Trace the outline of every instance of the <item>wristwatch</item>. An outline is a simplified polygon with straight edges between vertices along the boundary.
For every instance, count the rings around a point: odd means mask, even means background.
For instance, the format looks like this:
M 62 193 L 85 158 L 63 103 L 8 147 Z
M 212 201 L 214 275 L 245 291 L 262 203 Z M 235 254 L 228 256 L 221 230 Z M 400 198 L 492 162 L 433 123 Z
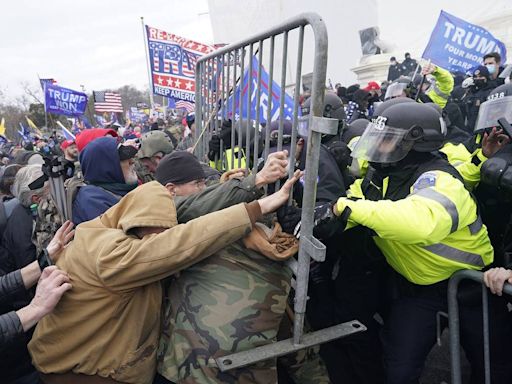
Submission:
M 41 270 L 42 271 L 47 267 L 52 265 L 53 264 L 49 256 L 48 252 L 46 248 L 44 248 L 39 254 L 37 258 L 37 260 Z

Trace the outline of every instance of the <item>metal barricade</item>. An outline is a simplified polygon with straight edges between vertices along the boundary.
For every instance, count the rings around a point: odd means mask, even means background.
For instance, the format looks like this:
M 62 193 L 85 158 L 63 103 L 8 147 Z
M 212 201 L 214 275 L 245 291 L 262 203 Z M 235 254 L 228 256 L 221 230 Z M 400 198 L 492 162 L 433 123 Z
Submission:
M 462 384 L 460 344 L 460 330 L 459 307 L 457 296 L 459 283 L 463 280 L 472 280 L 482 284 L 482 311 L 483 315 L 484 355 L 485 384 L 491 384 L 490 365 L 490 349 L 488 299 L 488 290 L 483 283 L 483 273 L 478 271 L 468 270 L 457 271 L 450 279 L 448 287 L 448 311 L 450 339 L 451 372 L 452 384 Z M 512 285 L 506 283 L 502 291 L 512 296 Z
M 220 49 L 199 59 L 196 65 L 195 113 L 196 121 L 194 153 L 203 161 L 207 161 L 208 145 L 212 135 L 223 133 L 220 139 L 220 151 L 212 162 L 223 170 L 242 167 L 257 173 L 259 158 L 266 159 L 269 152 L 270 121 L 279 120 L 277 149 L 281 151 L 283 143 L 283 125 L 285 110 L 292 107 L 285 104 L 288 69 L 292 65 L 289 59 L 290 47 L 297 48 L 295 72 L 290 159 L 294 159 L 299 117 L 299 103 L 305 32 L 311 30 L 314 43 L 314 51 L 310 53 L 314 57 L 311 99 L 311 112 L 308 117 L 309 131 L 307 146 L 302 209 L 302 220 L 298 261 L 292 260 L 288 264 L 295 274 L 294 330 L 292 339 L 281 341 L 217 359 L 218 366 L 223 371 L 243 366 L 366 330 L 359 321 L 353 321 L 304 335 L 304 322 L 306 307 L 310 260 L 325 261 L 325 246 L 313 236 L 313 222 L 321 138 L 321 134 L 336 134 L 338 120 L 323 117 L 323 101 L 325 89 L 328 41 L 327 30 L 321 17 L 313 13 L 305 13 L 247 39 Z M 280 85 L 279 106 L 275 108 L 272 91 L 274 81 Z M 228 118 L 239 123 L 232 125 L 230 132 L 221 126 L 221 122 Z M 266 109 L 260 109 L 263 87 L 267 87 Z M 264 139 L 260 140 L 260 124 L 264 119 L 267 126 Z M 262 69 L 268 64 L 268 83 L 262 83 Z M 230 151 L 224 151 L 224 140 L 230 140 Z M 276 46 L 281 48 L 281 59 L 275 57 Z M 254 116 L 250 113 L 253 101 L 256 106 Z M 293 174 L 293 167 L 289 168 L 289 177 Z M 280 69 L 280 74 L 276 75 L 275 67 Z

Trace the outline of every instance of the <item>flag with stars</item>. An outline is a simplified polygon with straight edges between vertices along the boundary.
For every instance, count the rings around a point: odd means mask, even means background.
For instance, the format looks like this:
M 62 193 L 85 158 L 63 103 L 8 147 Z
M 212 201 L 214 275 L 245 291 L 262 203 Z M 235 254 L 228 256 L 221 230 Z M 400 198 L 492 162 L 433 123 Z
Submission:
M 200 57 L 213 51 L 214 47 L 196 42 L 146 25 L 150 63 L 153 93 L 177 100 L 182 100 L 191 103 L 195 103 L 195 68 L 197 61 Z
M 498 52 L 501 56 L 501 62 L 503 65 L 506 61 L 506 48 L 503 42 L 494 37 L 491 33 L 484 28 L 478 25 L 472 24 L 462 19 L 456 17 L 442 10 L 432 33 L 429 41 L 422 56 L 425 59 L 429 59 L 435 64 L 450 71 L 455 72 L 471 73 L 473 69 L 482 64 L 484 55 L 493 52 Z
M 239 120 L 240 116 L 239 110 L 240 94 L 242 95 L 242 118 L 247 120 L 248 116 L 247 110 L 248 102 L 249 78 L 251 82 L 250 111 L 250 115 L 249 119 L 256 120 L 257 114 L 257 100 L 258 70 L 259 62 L 254 55 L 252 61 L 252 75 L 249 77 L 248 68 L 245 70 L 242 82 L 236 87 L 234 92 L 235 102 L 235 113 L 234 120 Z M 279 120 L 280 114 L 280 102 L 281 88 L 274 80 L 269 88 L 269 75 L 266 70 L 262 67 L 261 73 L 260 94 L 260 103 L 259 107 L 260 111 L 260 123 L 266 123 L 267 117 L 269 95 L 271 92 L 271 121 Z M 286 93 L 284 95 L 284 118 L 288 120 L 293 120 L 294 102 L 292 97 Z M 232 100 L 233 94 L 227 100 L 226 107 L 223 111 L 225 118 L 233 120 L 232 105 Z M 298 116 L 302 115 L 299 107 L 298 112 Z

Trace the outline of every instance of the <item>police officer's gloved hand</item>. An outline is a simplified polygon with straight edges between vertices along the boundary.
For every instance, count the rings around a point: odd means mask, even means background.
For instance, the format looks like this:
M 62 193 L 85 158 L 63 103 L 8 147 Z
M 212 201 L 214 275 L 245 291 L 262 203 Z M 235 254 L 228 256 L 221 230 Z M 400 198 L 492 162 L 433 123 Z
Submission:
M 469 77 L 463 81 L 461 85 L 463 89 L 469 88 L 470 87 L 474 85 L 474 81 L 473 77 Z
M 339 169 L 342 171 L 346 170 L 350 166 L 352 162 L 351 151 L 348 147 L 346 143 L 340 141 L 336 141 L 331 145 L 329 147 L 329 152 L 331 153 L 337 164 Z
M 213 135 L 210 141 L 209 142 L 209 149 L 208 156 L 209 160 L 214 161 L 220 157 L 220 136 L 218 135 Z
M 290 234 L 295 234 L 296 227 L 300 224 L 301 217 L 302 211 L 300 208 L 293 206 L 281 206 L 277 211 L 277 215 L 278 221 L 281 226 L 283 231 Z
M 222 123 L 220 131 L 220 138 L 222 139 L 223 143 L 223 147 L 224 149 L 233 147 L 231 142 L 232 138 L 232 124 L 231 120 L 224 120 Z M 234 135 L 235 137 L 235 142 L 238 135 L 238 133 L 235 129 Z M 240 145 L 245 145 L 245 142 Z
M 317 206 L 314 211 L 314 236 L 320 239 L 326 239 L 334 235 L 335 233 L 344 229 L 346 225 L 346 220 L 344 215 L 339 217 L 334 214 L 333 209 L 335 202 L 330 202 Z M 294 207 L 283 207 L 278 210 L 278 220 L 285 232 L 292 234 L 298 238 L 300 237 L 301 221 L 301 209 Z

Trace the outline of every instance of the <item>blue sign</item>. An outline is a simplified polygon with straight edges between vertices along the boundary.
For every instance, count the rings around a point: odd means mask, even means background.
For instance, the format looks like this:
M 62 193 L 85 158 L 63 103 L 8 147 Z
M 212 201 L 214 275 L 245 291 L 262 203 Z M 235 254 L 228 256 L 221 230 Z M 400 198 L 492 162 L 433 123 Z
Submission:
M 130 121 L 137 123 L 142 123 L 146 122 L 149 118 L 149 116 L 143 111 L 136 108 L 132 107 L 130 111 L 128 113 L 128 117 Z
M 281 88 L 274 80 L 269 88 L 269 75 L 262 66 L 261 72 L 260 95 L 259 115 L 261 123 L 266 123 L 269 100 L 271 93 L 271 121 L 279 120 L 280 115 L 280 102 Z M 235 120 L 238 120 L 240 114 L 239 110 L 240 92 L 242 95 L 242 118 L 247 119 L 248 115 L 247 110 L 248 102 L 249 68 L 244 73 L 243 79 L 241 84 L 243 88 L 241 90 L 239 84 L 234 91 L 235 101 Z M 251 84 L 250 107 L 250 115 L 249 119 L 256 120 L 257 104 L 257 100 L 258 94 L 257 90 L 258 80 L 258 69 L 259 63 L 255 56 L 252 60 L 252 74 L 250 77 Z M 294 102 L 292 97 L 285 93 L 284 96 L 284 119 L 293 120 L 293 114 Z M 227 101 L 227 105 L 224 113 L 225 117 L 232 119 L 232 101 L 233 96 L 230 96 Z M 298 116 L 300 116 L 300 107 L 298 111 Z
M 445 12 L 441 11 L 436 25 L 432 33 L 428 44 L 422 56 L 424 59 L 431 59 L 434 64 L 453 72 L 460 72 L 469 73 L 474 68 L 482 64 L 484 55 L 493 52 L 498 52 L 502 58 L 501 63 L 506 63 L 506 49 L 504 44 L 485 29 L 477 25 L 472 24 Z
M 87 106 L 87 95 L 84 93 L 54 85 L 45 84 L 45 104 L 46 112 L 70 116 L 78 116 L 84 114 Z

